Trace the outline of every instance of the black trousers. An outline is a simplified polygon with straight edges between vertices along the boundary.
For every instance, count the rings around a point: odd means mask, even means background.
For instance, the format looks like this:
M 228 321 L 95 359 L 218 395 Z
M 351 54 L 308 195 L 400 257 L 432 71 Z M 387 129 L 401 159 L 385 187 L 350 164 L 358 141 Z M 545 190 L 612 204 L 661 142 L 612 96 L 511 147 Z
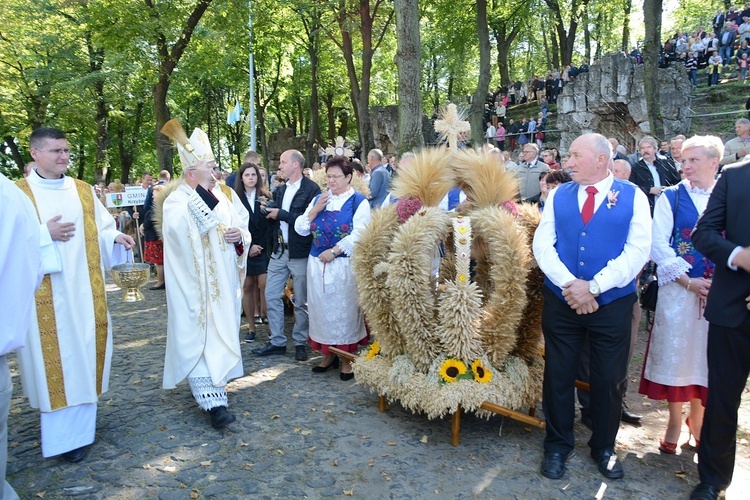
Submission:
M 738 411 L 742 394 L 750 372 L 750 313 L 738 328 L 725 328 L 710 323 L 708 335 L 708 396 L 700 439 L 698 472 L 701 480 L 721 490 L 727 488 L 731 483 L 735 461 Z
M 632 309 L 636 299 L 635 292 L 599 308 L 595 313 L 579 315 L 545 286 L 543 292 L 545 301 L 542 314 L 542 327 L 545 340 L 545 367 L 543 389 L 543 407 L 547 425 L 543 450 L 566 454 L 574 449 L 575 394 L 574 387 L 584 339 L 588 333 L 590 348 L 590 361 L 591 411 L 593 431 L 588 444 L 594 454 L 606 450 L 613 450 L 621 416 L 622 402 L 622 387 L 626 380 L 628 356 L 631 336 Z
M 589 382 L 590 378 L 589 361 L 589 351 L 590 351 L 588 338 L 587 336 L 584 342 L 578 370 L 578 380 L 585 382 Z M 589 392 L 582 389 L 577 389 L 576 391 L 579 404 L 581 405 L 581 416 L 590 414 L 590 397 Z M 637 338 L 637 331 L 632 331 L 632 320 L 631 323 L 631 336 L 628 357 L 628 367 L 632 358 Z M 627 394 L 628 382 L 627 374 L 622 387 L 622 396 L 624 400 Z

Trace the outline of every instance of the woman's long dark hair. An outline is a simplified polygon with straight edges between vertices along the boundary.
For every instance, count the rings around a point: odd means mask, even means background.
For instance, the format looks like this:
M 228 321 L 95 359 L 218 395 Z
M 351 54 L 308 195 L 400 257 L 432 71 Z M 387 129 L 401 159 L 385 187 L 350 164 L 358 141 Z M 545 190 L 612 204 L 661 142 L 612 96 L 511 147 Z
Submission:
M 245 187 L 242 178 L 243 174 L 247 169 L 252 168 L 255 170 L 257 178 L 255 189 L 256 189 L 256 198 L 259 196 L 263 196 L 270 197 L 270 194 L 264 183 L 263 178 L 260 173 L 260 167 L 254 163 L 243 163 L 240 167 L 235 179 L 234 191 L 241 197 L 245 197 Z

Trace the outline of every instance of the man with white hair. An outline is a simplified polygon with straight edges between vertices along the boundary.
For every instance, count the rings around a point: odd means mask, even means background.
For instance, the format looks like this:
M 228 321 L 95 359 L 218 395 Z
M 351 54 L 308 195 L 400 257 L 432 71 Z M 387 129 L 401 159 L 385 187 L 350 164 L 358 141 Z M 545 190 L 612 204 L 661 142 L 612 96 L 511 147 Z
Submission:
M 539 183 L 540 174 L 544 172 L 549 171 L 550 167 L 539 159 L 539 147 L 533 143 L 528 143 L 523 146 L 520 158 L 522 163 L 514 169 L 519 180 L 519 185 L 520 199 L 524 200 L 540 194 L 541 190 Z
M 552 479 L 561 479 L 565 471 L 565 461 L 574 448 L 574 383 L 584 340 L 587 336 L 590 347 L 592 436 L 588 443 L 599 472 L 610 480 L 624 477 L 624 471 L 615 454 L 614 447 L 622 412 L 622 387 L 626 379 L 633 304 L 636 300 L 636 276 L 648 259 L 651 240 L 651 219 L 647 200 L 642 192 L 632 184 L 613 178 L 609 170 L 612 154 L 611 144 L 601 134 L 585 134 L 574 140 L 569 149 L 570 158 L 567 163 L 573 182 L 563 184 L 548 194 L 541 221 L 534 235 L 533 246 L 534 255 L 545 276 L 542 327 L 545 341 L 546 359 L 543 387 L 543 406 L 547 425 L 541 474 Z
M 212 190 L 216 182 L 210 160 L 214 157 L 206 134 L 197 128 L 189 140 L 194 152 L 188 152 L 179 144 L 178 149 L 184 173 L 183 181 L 164 199 L 162 228 L 168 317 L 166 350 L 163 377 L 163 389 L 172 389 L 187 378 L 193 396 L 200 407 L 209 413 L 212 427 L 221 429 L 237 419 L 228 412 L 227 381 L 244 375 L 238 334 L 240 318 L 242 290 L 240 276 L 244 269 L 251 240 L 247 225 L 221 190 Z
M 750 120 L 744 118 L 740 118 L 735 123 L 735 129 L 736 137 L 726 142 L 724 146 L 724 155 L 719 165 L 724 165 L 741 161 L 747 159 L 750 154 L 750 148 L 748 144 L 750 143 Z
M 681 171 L 682 159 L 682 146 L 685 140 L 684 136 L 677 136 L 670 140 L 670 147 L 671 161 L 676 170 L 679 172 Z
M 626 160 L 622 159 L 616 159 L 613 161 L 612 172 L 614 177 L 619 179 L 628 181 L 632 170 L 630 163 Z

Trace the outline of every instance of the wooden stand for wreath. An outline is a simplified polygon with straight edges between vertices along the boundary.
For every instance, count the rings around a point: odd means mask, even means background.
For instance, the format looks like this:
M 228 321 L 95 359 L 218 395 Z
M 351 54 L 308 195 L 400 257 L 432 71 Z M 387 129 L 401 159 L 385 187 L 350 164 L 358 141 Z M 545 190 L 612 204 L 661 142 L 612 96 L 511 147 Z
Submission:
M 481 409 L 530 425 L 540 428 L 545 428 L 546 424 L 545 420 L 535 417 L 535 408 L 530 408 L 528 415 L 490 402 L 484 401 L 481 406 Z M 455 413 L 451 414 L 451 443 L 454 447 L 459 445 L 460 438 L 461 406 L 459 405 L 458 409 Z M 332 347 L 329 347 L 330 352 L 347 359 L 350 361 L 355 361 L 355 355 L 351 353 Z M 388 409 L 385 396 L 379 394 L 378 403 L 380 412 L 384 412 Z M 575 386 L 580 389 L 588 391 L 590 390 L 589 384 L 585 382 L 576 381 Z

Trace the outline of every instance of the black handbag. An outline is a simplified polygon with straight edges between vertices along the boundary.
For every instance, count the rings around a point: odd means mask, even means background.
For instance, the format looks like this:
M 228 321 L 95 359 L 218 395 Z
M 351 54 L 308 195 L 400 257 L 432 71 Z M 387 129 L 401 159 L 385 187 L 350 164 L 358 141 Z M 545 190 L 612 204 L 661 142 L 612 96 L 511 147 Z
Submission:
M 658 290 L 659 288 L 657 274 L 657 266 L 654 264 L 648 267 L 641 279 L 641 289 L 639 302 L 642 309 L 653 312 L 655 311 L 658 297 Z M 673 210 L 673 227 L 672 234 L 670 238 L 670 245 L 673 240 L 676 229 L 676 214 L 678 206 L 680 191 L 678 187 L 675 198 L 675 204 Z

